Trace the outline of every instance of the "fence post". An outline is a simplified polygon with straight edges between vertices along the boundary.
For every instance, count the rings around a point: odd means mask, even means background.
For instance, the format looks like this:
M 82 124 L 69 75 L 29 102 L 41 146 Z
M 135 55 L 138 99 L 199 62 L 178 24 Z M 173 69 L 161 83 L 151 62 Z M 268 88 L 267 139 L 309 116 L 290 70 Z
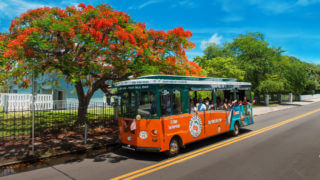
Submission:
M 84 144 L 87 144 L 87 128 L 88 130 L 87 122 L 85 122 L 84 128 L 85 126 L 84 133 Z
M 35 155 L 34 151 L 35 147 L 34 149 L 35 140 L 34 142 L 35 136 L 35 107 L 36 93 L 35 78 L 34 72 L 33 71 L 32 80 L 32 155 Z
M 293 101 L 293 94 L 291 93 L 289 93 L 289 102 L 292 103 Z
M 278 94 L 278 100 L 279 104 L 282 104 L 282 94 Z
M 119 114 L 118 109 L 119 111 L 118 102 L 118 98 L 117 100 L 114 104 L 114 123 L 115 125 L 118 121 L 118 114 L 119 116 L 118 112 Z
M 267 93 L 265 96 L 265 105 L 268 106 L 269 104 L 269 95 Z
M 8 113 L 8 104 L 9 106 L 8 102 L 9 98 L 7 94 L 6 94 L 2 96 L 2 101 L 1 99 L 3 107 L 1 108 L 3 108 L 3 112 Z

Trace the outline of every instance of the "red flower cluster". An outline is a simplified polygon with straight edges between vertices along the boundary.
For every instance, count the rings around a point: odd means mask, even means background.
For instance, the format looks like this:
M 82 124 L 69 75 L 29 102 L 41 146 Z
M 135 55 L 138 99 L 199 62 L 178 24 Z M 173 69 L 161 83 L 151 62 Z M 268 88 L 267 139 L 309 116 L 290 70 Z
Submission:
M 192 61 L 188 61 L 188 74 L 192 76 L 201 76 L 202 78 L 203 74 L 200 72 L 202 72 L 202 68 L 198 66 L 198 64 Z
M 117 19 L 115 18 L 112 19 L 113 21 L 110 20 L 105 18 L 100 19 L 96 18 L 97 19 L 93 20 L 93 27 L 94 25 L 95 29 L 104 30 L 107 28 L 112 28 L 112 27 L 115 21 L 116 24 L 117 23 Z
M 174 28 L 173 30 L 169 30 L 168 33 L 169 34 L 173 34 L 179 37 L 190 38 L 192 35 L 191 31 L 187 30 L 186 32 L 182 27 L 177 27 L 179 28 Z
M 170 56 L 166 58 L 167 61 L 171 66 L 175 66 L 176 64 L 176 57 L 175 57 Z
M 158 31 L 151 29 L 150 28 L 149 33 L 153 39 L 166 39 L 167 34 L 163 31 Z
M 30 35 L 35 32 L 40 32 L 41 30 L 41 28 L 39 27 L 31 27 L 24 29 L 24 34 L 26 35 Z
M 0 33 L 0 41 L 4 41 L 6 38 L 6 36 L 5 35 L 1 35 Z
M 80 3 L 79 5 L 78 3 L 78 7 L 83 8 L 83 9 L 87 7 L 86 6 L 84 3 Z
M 28 36 L 25 34 L 21 34 L 19 35 L 15 38 L 15 39 L 8 43 L 6 50 L 4 52 L 4 57 L 7 58 L 14 58 L 17 54 L 17 49 L 18 49 L 23 46 L 26 41 L 28 40 Z
M 118 37 L 119 41 L 129 41 L 130 43 L 131 44 L 135 46 L 136 45 L 136 41 L 133 35 L 130 33 L 126 31 L 121 28 L 122 29 L 120 29 L 116 31 L 115 30 L 115 35 Z

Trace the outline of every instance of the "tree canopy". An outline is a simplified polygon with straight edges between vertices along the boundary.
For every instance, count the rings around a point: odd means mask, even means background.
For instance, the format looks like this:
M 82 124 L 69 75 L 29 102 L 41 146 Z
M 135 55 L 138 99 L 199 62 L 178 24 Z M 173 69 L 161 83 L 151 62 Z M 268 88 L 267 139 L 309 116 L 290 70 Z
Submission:
M 223 77 L 238 78 L 236 79 L 247 81 L 252 83 L 252 89 L 257 93 L 286 93 L 290 92 L 297 93 L 318 89 L 320 80 L 319 75 L 320 67 L 316 65 L 300 61 L 300 60 L 294 57 L 282 54 L 285 52 L 281 47 L 272 47 L 265 39 L 262 33 L 248 33 L 246 34 L 241 34 L 233 39 L 233 40 L 222 45 L 210 44 L 204 51 L 204 56 L 195 58 L 194 61 L 198 63 L 204 70 L 208 76 Z
M 102 4 L 95 7 L 81 3 L 77 7 L 73 6 L 63 9 L 56 7 L 46 7 L 30 10 L 20 16 L 15 18 L 12 22 L 7 37 L 9 41 L 3 51 L 3 56 L 6 60 L 7 70 L 15 65 L 14 77 L 20 77 L 23 85 L 27 86 L 31 83 L 29 79 L 31 70 L 37 73 L 56 73 L 63 74 L 66 80 L 73 83 L 75 85 L 79 101 L 79 105 L 86 109 L 93 94 L 96 90 L 101 89 L 107 92 L 107 80 L 119 81 L 144 74 L 153 73 L 187 75 L 201 75 L 201 68 L 195 63 L 187 59 L 185 51 L 194 47 L 194 44 L 188 40 L 192 35 L 191 31 L 186 31 L 181 27 L 175 28 L 166 32 L 151 29 L 147 29 L 145 23 L 137 23 L 126 13 L 115 10 L 108 5 Z M 89 87 L 86 93 L 84 87 Z
M 4 34 L 0 33 L 0 92 L 7 92 L 9 87 L 9 81 L 10 73 L 11 73 L 10 69 L 7 69 L 6 63 L 8 60 L 3 56 L 7 45 L 8 41 L 6 34 Z
M 193 60 L 202 66 L 200 67 L 204 67 L 204 74 L 207 76 L 212 77 L 231 78 L 235 78 L 241 81 L 245 80 L 244 79 L 245 71 L 238 68 L 233 57 L 216 57 L 209 60 L 208 60 L 206 56 L 202 56 L 204 57 L 197 57 Z

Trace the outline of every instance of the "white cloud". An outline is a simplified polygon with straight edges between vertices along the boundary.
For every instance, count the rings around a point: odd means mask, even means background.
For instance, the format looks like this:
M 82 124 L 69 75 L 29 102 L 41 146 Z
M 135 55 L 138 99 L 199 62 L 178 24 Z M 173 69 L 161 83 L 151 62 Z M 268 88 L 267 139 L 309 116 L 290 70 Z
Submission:
M 47 4 L 33 3 L 35 2 L 29 2 L 22 0 L 5 0 L 1 2 L 0 3 L 0 16 L 6 16 L 11 17 L 18 16 L 22 13 L 25 12 L 30 9 L 33 9 L 46 6 L 51 6 Z
M 238 0 L 235 4 L 233 0 L 218 0 L 218 2 L 221 6 L 222 10 L 228 13 L 242 12 L 250 6 L 253 8 L 256 8 L 261 10 L 265 13 L 270 14 L 279 14 L 284 13 L 291 12 L 296 8 L 303 6 L 308 6 L 316 3 L 320 3 L 320 0 L 301 0 L 289 1 L 267 0 Z
M 303 6 L 307 6 L 312 4 L 319 3 L 320 1 L 320 0 L 298 0 L 296 4 L 299 5 Z
M 218 35 L 216 32 L 215 34 L 211 36 L 211 38 L 207 41 L 205 40 L 201 41 L 200 49 L 201 47 L 201 49 L 205 49 L 208 45 L 213 44 L 213 43 L 218 45 L 219 44 L 220 44 L 223 37 L 222 36 L 218 36 Z
M 131 6 L 127 9 L 141 9 L 147 6 L 158 3 L 163 2 L 163 0 L 149 0 L 137 6 Z
M 181 0 L 183 1 L 179 1 L 178 3 L 180 6 L 189 7 L 195 7 L 196 5 L 193 1 L 187 0 Z
M 195 3 L 191 0 L 183 0 L 179 1 L 173 1 L 171 6 L 169 7 L 174 8 L 180 7 L 187 8 L 193 8 L 197 7 L 197 4 Z
M 0 2 L 0 11 L 5 10 L 6 9 L 8 5 L 6 3 L 2 2 Z
M 260 8 L 268 12 L 270 12 L 274 14 L 280 14 L 286 12 L 287 12 L 296 6 L 296 4 L 284 2 L 271 1 L 271 2 L 261 5 Z

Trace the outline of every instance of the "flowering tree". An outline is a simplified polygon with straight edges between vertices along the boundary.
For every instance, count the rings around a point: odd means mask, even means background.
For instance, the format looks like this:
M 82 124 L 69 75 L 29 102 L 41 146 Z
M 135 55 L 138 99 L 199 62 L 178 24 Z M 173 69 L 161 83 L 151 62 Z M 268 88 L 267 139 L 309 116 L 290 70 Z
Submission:
M 157 72 L 164 74 L 195 75 L 201 75 L 201 70 L 196 63 L 187 60 L 185 53 L 185 49 L 193 48 L 194 44 L 187 40 L 193 35 L 190 31 L 186 31 L 180 27 L 166 32 L 147 29 L 145 23 L 137 23 L 132 20 L 128 14 L 114 10 L 108 5 L 103 4 L 96 7 L 80 3 L 77 7 L 73 6 L 62 9 L 57 7 L 51 8 L 47 7 L 31 10 L 12 20 L 8 36 L 10 40 L 3 54 L 4 57 L 12 60 L 6 62 L 9 69 L 14 64 L 17 68 L 13 74 L 18 77 L 23 77 L 21 83 L 26 86 L 30 84 L 29 77 L 30 70 L 40 73 L 58 73 L 63 74 L 66 80 L 73 83 L 75 86 L 79 101 L 78 120 L 84 122 L 87 108 L 91 98 L 95 91 L 102 89 L 105 93 L 107 90 L 106 80 L 111 80 L 118 81 L 127 79 L 131 76 L 135 77 L 145 73 L 146 69 L 156 69 Z M 89 87 L 86 91 L 84 87 Z
M 3 53 L 6 48 L 8 41 L 6 34 L 4 34 L 0 33 L 0 92 L 8 92 L 9 88 L 9 84 L 8 84 L 11 70 L 6 68 L 8 68 L 7 64 L 8 60 L 9 59 L 4 58 Z M 10 66 L 9 67 L 10 69 Z

